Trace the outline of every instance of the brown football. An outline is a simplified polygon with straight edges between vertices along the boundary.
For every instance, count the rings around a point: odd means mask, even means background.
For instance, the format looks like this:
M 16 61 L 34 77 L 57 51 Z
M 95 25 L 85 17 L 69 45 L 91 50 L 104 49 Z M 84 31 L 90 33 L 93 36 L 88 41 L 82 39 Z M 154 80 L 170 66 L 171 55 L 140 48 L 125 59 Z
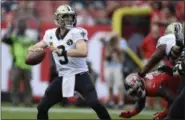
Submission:
M 25 64 L 32 65 L 36 65 L 40 63 L 41 63 L 44 58 L 46 54 L 46 52 L 44 51 L 38 51 L 40 52 L 36 51 L 38 52 L 33 52 L 29 53 L 25 61 L 27 63 Z

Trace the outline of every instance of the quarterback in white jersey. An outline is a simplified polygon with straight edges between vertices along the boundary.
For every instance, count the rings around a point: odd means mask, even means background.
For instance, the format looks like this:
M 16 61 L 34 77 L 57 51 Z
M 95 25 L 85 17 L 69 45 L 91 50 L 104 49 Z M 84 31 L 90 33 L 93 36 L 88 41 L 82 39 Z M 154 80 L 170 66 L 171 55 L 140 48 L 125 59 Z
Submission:
M 62 5 L 57 8 L 55 15 L 55 19 L 54 21 L 57 26 L 57 28 L 50 29 L 46 31 L 42 41 L 39 42 L 33 46 L 29 48 L 29 52 L 35 52 L 44 50 L 44 48 L 49 47 L 52 52 L 55 63 L 58 73 L 58 77 L 54 80 L 52 82 L 48 87 L 45 92 L 44 96 L 39 104 L 37 108 L 38 110 L 37 119 L 42 120 L 48 120 L 48 110 L 54 105 L 59 102 L 65 97 L 72 97 L 74 94 L 74 90 L 81 94 L 86 101 L 87 105 L 89 105 L 97 114 L 100 119 L 110 120 L 111 118 L 105 107 L 98 101 L 97 94 L 91 79 L 88 73 L 88 67 L 87 69 L 86 59 L 88 51 L 88 47 L 87 43 L 88 39 L 87 37 L 88 33 L 84 28 L 76 27 L 76 14 L 74 10 L 68 5 Z
M 48 45 L 46 46 L 52 46 L 56 48 L 64 47 L 66 51 L 68 51 L 72 49 L 75 49 L 76 45 L 77 42 L 81 40 L 85 40 L 82 42 L 87 42 L 88 40 L 87 36 L 87 32 L 85 29 L 78 27 L 79 28 L 75 27 L 67 31 L 65 37 L 61 37 L 58 35 L 60 31 L 60 29 L 59 28 L 55 28 L 47 30 L 43 38 L 44 42 Z M 52 53 L 55 61 L 56 66 L 59 76 L 70 76 L 79 73 L 88 71 L 86 61 L 86 56 L 78 57 L 74 57 L 70 56 L 66 57 L 67 56 L 61 56 L 54 52 Z

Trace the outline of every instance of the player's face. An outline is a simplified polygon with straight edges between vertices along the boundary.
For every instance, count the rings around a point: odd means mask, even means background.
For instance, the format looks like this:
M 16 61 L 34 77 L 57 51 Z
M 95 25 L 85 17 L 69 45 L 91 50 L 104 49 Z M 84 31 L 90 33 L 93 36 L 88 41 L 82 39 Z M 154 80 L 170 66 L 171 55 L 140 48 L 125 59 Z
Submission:
M 73 15 L 71 15 L 65 14 L 67 15 L 63 15 L 63 19 L 66 25 L 72 25 L 73 21 Z
M 145 94 L 145 89 L 142 89 L 142 88 L 138 86 L 139 87 L 130 89 L 130 91 L 126 94 L 130 94 L 129 95 L 132 99 L 136 101 L 140 99 L 141 98 L 145 97 L 146 93 Z
M 138 100 L 139 99 L 138 92 L 138 87 L 136 88 L 130 88 L 132 89 L 128 90 L 129 92 L 128 93 L 130 97 L 132 97 L 133 100 Z
M 60 25 L 60 27 L 64 28 L 67 27 L 73 27 L 74 21 L 74 15 L 66 14 L 62 15 L 64 14 L 58 14 L 57 17 L 57 19 Z

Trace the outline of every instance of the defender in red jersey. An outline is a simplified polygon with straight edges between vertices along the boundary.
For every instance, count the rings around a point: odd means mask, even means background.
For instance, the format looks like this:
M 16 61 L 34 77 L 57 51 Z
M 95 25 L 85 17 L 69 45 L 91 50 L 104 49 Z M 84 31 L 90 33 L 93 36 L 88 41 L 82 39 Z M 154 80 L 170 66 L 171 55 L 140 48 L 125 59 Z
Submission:
M 127 77 L 125 81 L 125 88 L 127 92 L 127 94 L 137 101 L 135 104 L 135 108 L 131 109 L 133 110 L 128 110 L 121 112 L 120 117 L 129 118 L 134 116 L 138 114 L 144 109 L 145 105 L 145 101 L 146 97 L 160 97 L 164 98 L 167 102 L 168 103 L 167 107 L 164 111 L 155 113 L 154 115 L 154 119 L 161 120 L 167 115 L 168 109 L 171 104 L 176 96 L 178 95 L 178 86 L 179 86 L 181 81 L 179 76 L 171 76 L 170 74 L 157 71 L 147 74 L 144 78 L 145 79 L 140 79 L 140 77 L 136 74 L 138 73 L 133 73 L 128 76 Z

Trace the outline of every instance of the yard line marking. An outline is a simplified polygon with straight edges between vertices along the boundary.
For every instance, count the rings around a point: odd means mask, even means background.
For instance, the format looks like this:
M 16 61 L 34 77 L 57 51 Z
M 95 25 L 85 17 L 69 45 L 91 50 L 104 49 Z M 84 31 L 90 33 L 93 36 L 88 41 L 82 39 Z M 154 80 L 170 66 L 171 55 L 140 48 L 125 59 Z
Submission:
M 76 109 L 70 108 L 52 108 L 48 111 L 50 112 L 59 113 L 69 113 L 69 112 L 73 113 L 71 112 L 76 113 L 82 113 L 86 114 L 94 112 L 93 110 L 86 108 L 88 109 L 84 108 L 74 108 Z M 33 108 L 17 107 L 1 107 L 1 111 L 17 112 L 37 112 L 37 108 Z M 111 114 L 120 114 L 122 110 L 114 110 L 108 109 L 108 112 Z M 146 110 L 148 111 L 143 111 L 139 114 L 150 115 L 151 115 L 157 111 L 150 111 Z

